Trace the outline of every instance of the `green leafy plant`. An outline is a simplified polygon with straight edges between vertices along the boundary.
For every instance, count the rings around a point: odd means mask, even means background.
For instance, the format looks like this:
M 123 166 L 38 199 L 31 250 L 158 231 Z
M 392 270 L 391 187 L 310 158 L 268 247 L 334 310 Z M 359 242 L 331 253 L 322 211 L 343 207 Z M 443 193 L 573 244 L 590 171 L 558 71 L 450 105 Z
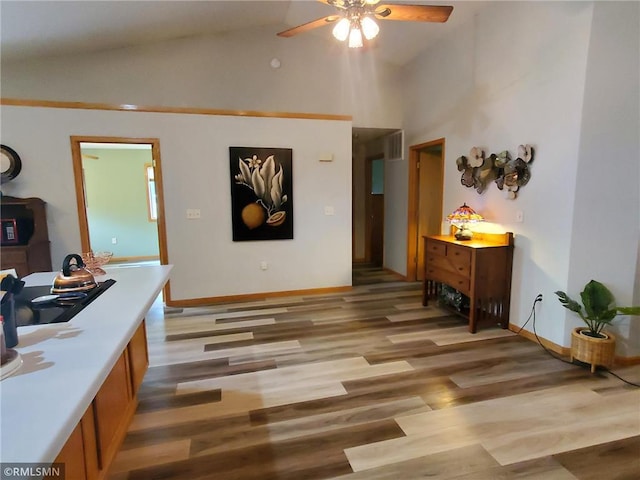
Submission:
M 583 305 L 569 297 L 565 292 L 557 291 L 555 293 L 564 307 L 578 314 L 588 327 L 588 335 L 595 337 L 603 337 L 601 333 L 604 327 L 610 324 L 619 315 L 640 315 L 640 306 L 628 307 L 619 307 L 615 305 L 615 299 L 613 295 L 607 287 L 598 281 L 592 280 L 585 285 L 584 289 L 580 294 Z

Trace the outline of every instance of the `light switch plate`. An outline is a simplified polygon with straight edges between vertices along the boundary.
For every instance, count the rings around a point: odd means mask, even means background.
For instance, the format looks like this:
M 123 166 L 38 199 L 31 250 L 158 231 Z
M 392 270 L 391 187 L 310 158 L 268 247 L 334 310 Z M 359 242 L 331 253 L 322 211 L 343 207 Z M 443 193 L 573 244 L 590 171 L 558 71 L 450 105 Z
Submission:
M 325 206 L 324 209 L 324 213 L 325 215 L 330 216 L 335 215 L 335 210 L 333 206 Z
M 187 209 L 186 211 L 186 215 L 187 219 L 197 219 L 201 218 L 201 214 L 200 209 Z

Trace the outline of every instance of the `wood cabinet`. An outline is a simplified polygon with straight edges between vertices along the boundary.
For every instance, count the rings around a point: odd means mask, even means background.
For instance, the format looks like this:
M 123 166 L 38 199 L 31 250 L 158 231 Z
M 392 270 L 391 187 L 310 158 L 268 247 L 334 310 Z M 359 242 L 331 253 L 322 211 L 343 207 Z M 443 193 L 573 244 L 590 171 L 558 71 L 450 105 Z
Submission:
M 107 478 L 109 467 L 122 443 L 137 406 L 137 392 L 148 366 L 148 359 L 145 320 L 143 320 L 100 388 L 95 397 L 54 462 L 65 464 L 66 478 L 77 480 L 102 480 Z
M 0 216 L 2 220 L 4 230 L 6 222 L 15 222 L 14 239 L 6 239 L 3 231 L 2 254 L 0 258 L 0 265 L 2 269 L 15 268 L 19 278 L 34 272 L 47 272 L 52 270 L 49 238 L 44 201 L 38 198 L 21 198 L 6 196 L 2 196 L 0 203 Z
M 131 374 L 127 360 L 126 350 L 119 358 L 109 375 L 98 392 L 93 402 L 98 456 L 98 467 L 102 470 L 106 469 L 114 458 L 122 440 L 126 434 L 127 427 L 136 405 L 132 398 L 130 383 Z
M 128 345 L 127 352 L 130 366 L 131 376 L 131 390 L 133 395 L 135 396 L 142 382 L 148 366 L 148 352 L 145 321 L 141 325 L 133 336 Z
M 97 454 L 94 421 L 94 415 L 93 406 L 91 404 L 72 433 L 56 459 L 55 462 L 64 464 L 65 478 L 71 479 L 92 480 L 97 479 Z M 44 477 L 48 480 L 50 477 Z
M 443 283 L 453 288 L 469 298 L 468 308 L 456 312 L 468 318 L 469 332 L 476 333 L 479 322 L 498 323 L 503 328 L 508 328 L 510 303 L 511 281 L 514 241 L 512 232 L 501 234 L 475 234 L 474 239 L 467 241 L 458 241 L 452 236 L 424 236 L 425 260 L 424 264 L 423 305 L 427 305 L 429 300 L 439 297 Z

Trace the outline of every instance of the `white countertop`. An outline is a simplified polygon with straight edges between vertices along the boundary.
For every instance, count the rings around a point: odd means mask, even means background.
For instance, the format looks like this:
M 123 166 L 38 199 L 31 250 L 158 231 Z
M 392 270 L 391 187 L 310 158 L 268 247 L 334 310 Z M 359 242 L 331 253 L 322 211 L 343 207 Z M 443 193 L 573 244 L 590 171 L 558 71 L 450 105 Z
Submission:
M 79 421 L 168 279 L 171 266 L 143 266 L 141 267 L 105 268 L 107 275 L 95 277 L 98 282 L 112 277 L 117 282 L 68 322 L 18 328 L 19 344 L 15 347 L 24 361 L 18 372 L 0 381 L 0 462 L 52 462 Z M 57 272 L 31 274 L 24 278 L 26 286 L 51 285 Z

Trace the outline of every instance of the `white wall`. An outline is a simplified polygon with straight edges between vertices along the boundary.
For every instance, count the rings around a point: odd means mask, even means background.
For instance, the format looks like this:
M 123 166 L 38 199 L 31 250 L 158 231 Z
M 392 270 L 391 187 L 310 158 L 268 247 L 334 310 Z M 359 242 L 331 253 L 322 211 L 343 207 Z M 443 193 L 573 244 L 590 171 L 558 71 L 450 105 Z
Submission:
M 272 26 L 225 34 L 187 38 L 97 53 L 1 63 L 2 97 L 160 106 L 189 107 L 276 112 L 298 112 L 352 115 L 356 127 L 397 127 L 401 120 L 401 91 L 394 86 L 398 80 L 396 68 L 381 62 L 374 62 L 368 52 L 349 52 L 329 36 L 303 35 L 288 39 L 275 36 L 278 27 Z M 280 58 L 281 67 L 275 70 L 269 66 L 273 57 Z
M 601 281 L 610 288 L 620 306 L 632 306 L 639 275 L 637 260 L 640 232 L 640 73 L 640 2 L 595 2 L 586 77 L 578 167 L 571 242 L 568 289 L 577 295 L 589 280 L 594 279 Z M 640 352 L 640 318 L 635 318 L 632 325 L 630 317 L 618 318 L 613 332 L 618 333 L 617 352 L 626 356 Z M 580 326 L 576 316 L 568 313 L 568 320 L 572 326 Z
M 192 299 L 250 293 L 345 286 L 351 283 L 351 121 L 309 120 L 147 113 L 2 106 L 1 113 L 2 141 L 16 150 L 23 160 L 23 171 L 15 180 L 3 186 L 3 192 L 8 195 L 41 197 L 46 201 L 53 262 L 59 265 L 67 253 L 79 251 L 80 245 L 70 146 L 70 135 L 150 138 L 159 138 L 164 185 L 169 261 L 175 265 L 171 278 L 172 300 Z M 249 242 L 233 242 L 231 232 L 231 208 L 229 146 L 284 147 L 293 149 L 293 176 L 294 240 Z M 187 208 L 200 208 L 201 220 L 187 220 L 185 213 Z M 332 152 L 335 159 L 332 163 L 318 162 L 319 154 Z M 324 216 L 324 206 L 334 206 L 335 216 Z M 269 262 L 269 269 L 263 272 L 259 267 L 261 261 Z
M 637 252 L 638 226 L 632 221 L 629 238 L 612 248 L 612 225 L 619 222 L 620 197 L 633 209 L 638 209 L 638 77 L 638 5 L 630 2 L 597 7 L 607 12 L 595 16 L 593 2 L 498 2 L 477 15 L 472 23 L 439 43 L 406 68 L 404 123 L 408 146 L 445 136 L 445 212 L 467 202 L 500 228 L 515 233 L 511 323 L 521 325 L 527 320 L 534 297 L 541 292 L 545 299 L 538 310 L 536 333 L 558 344 L 569 345 L 570 325 L 566 325 L 567 316 L 554 295 L 555 290 L 573 290 L 585 271 L 611 278 L 620 270 L 624 273 L 616 283 L 621 300 L 632 296 Z M 477 145 L 489 153 L 506 149 L 515 154 L 520 143 L 531 143 L 537 149 L 529 183 L 519 192 L 517 200 L 507 200 L 494 185 L 481 195 L 461 185 L 455 159 Z M 396 206 L 394 227 L 389 230 L 396 240 L 387 242 L 393 249 L 387 257 L 393 270 L 406 271 L 406 199 L 407 162 L 388 164 L 389 191 L 396 192 L 389 204 Z M 616 170 L 622 166 L 628 174 L 623 194 L 605 193 L 617 179 L 601 180 L 614 160 L 602 158 L 616 151 Z M 610 215 L 605 228 L 593 236 L 594 220 L 584 223 L 580 220 L 595 202 L 602 217 Z M 592 256 L 606 250 L 606 258 L 594 273 Z M 606 81 L 619 70 L 624 80 Z M 516 211 L 523 211 L 524 222 L 516 223 Z M 607 115 L 598 114 L 605 104 Z M 616 16 L 627 18 L 621 24 Z M 595 149 L 584 155 L 597 142 Z

